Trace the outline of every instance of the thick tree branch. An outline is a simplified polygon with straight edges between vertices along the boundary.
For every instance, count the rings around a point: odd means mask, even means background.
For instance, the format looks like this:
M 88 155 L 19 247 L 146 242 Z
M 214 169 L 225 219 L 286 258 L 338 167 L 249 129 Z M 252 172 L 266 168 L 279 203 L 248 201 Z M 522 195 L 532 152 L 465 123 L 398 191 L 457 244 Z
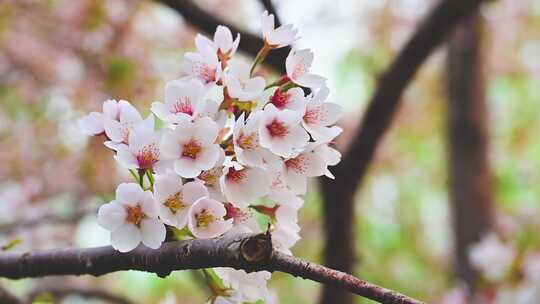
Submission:
M 324 256 L 325 265 L 347 272 L 352 272 L 354 263 L 354 243 L 352 221 L 354 214 L 354 195 L 359 184 L 365 175 L 374 155 L 377 146 L 391 123 L 392 119 L 398 108 L 401 95 L 422 64 L 428 57 L 441 43 L 445 41 L 457 24 L 465 18 L 478 7 L 482 0 L 442 0 L 429 14 L 398 54 L 396 58 L 385 72 L 380 76 L 378 85 L 367 109 L 358 131 L 340 164 L 333 170 L 337 181 L 322 179 L 322 188 L 324 200 L 325 226 L 325 238 L 326 242 Z M 331 287 L 325 287 L 323 291 L 322 303 L 350 303 L 351 299 L 349 295 Z
M 467 20 L 460 25 L 450 41 L 448 49 L 447 60 L 448 94 L 448 141 L 450 201 L 452 206 L 456 273 L 459 278 L 467 283 L 470 289 L 474 290 L 478 278 L 477 274 L 469 263 L 468 254 L 470 245 L 478 241 L 492 227 L 492 208 L 491 173 L 489 164 L 488 150 L 487 109 L 482 71 L 481 46 L 482 21 L 477 9 Z
M 0 254 L 0 277 L 15 279 L 56 275 L 79 275 L 88 274 L 96 276 L 123 270 L 137 270 L 151 272 L 163 277 L 176 270 L 197 269 L 215 267 L 229 267 L 251 271 L 280 271 L 304 278 L 339 287 L 361 296 L 383 303 L 418 304 L 423 303 L 398 293 L 375 285 L 341 272 L 307 262 L 295 257 L 282 254 L 272 249 L 270 234 L 228 234 L 214 239 L 199 239 L 187 241 L 164 243 L 159 250 L 154 250 L 141 246 L 128 253 L 120 253 L 109 246 L 89 249 L 70 249 L 43 251 L 27 253 L 8 253 Z
M 241 38 L 239 48 L 242 51 L 254 57 L 255 57 L 263 45 L 264 43 L 263 39 L 253 34 L 241 30 L 235 26 L 201 9 L 190 0 L 155 0 L 166 5 L 177 12 L 190 24 L 209 35 L 213 35 L 215 30 L 218 25 L 225 25 L 230 28 L 234 35 L 240 32 Z M 281 74 L 285 73 L 285 59 L 291 48 L 285 47 L 270 52 L 264 63 L 270 66 Z

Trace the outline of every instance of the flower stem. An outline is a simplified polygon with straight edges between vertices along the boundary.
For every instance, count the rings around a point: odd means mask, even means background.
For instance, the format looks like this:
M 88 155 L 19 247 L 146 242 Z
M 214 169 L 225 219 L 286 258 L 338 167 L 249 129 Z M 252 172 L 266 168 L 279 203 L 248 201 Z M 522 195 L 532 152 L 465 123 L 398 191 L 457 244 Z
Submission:
M 147 169 L 146 174 L 148 178 L 148 180 L 150 184 L 151 189 L 153 190 L 154 184 L 154 178 L 153 174 L 149 169 L 148 171 Z
M 140 179 L 139 178 L 137 174 L 133 169 L 129 169 L 129 171 L 132 176 L 135 180 L 135 181 L 139 182 Z
M 267 56 L 271 48 L 268 44 L 265 43 L 258 53 L 250 70 L 250 76 L 252 76 L 255 69 L 257 65 L 263 62 Z

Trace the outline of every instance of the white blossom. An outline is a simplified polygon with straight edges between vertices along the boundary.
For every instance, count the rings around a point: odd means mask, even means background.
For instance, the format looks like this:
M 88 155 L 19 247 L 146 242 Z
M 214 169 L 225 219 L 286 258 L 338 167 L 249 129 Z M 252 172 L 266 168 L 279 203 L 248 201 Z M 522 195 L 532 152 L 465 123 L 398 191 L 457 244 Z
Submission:
M 197 34 L 195 41 L 198 49 L 207 49 L 207 48 L 215 50 L 217 55 L 220 60 L 227 60 L 235 54 L 239 44 L 240 40 L 240 34 L 237 34 L 236 38 L 233 41 L 233 37 L 232 33 L 228 27 L 221 25 L 219 25 L 216 29 L 213 37 L 213 41 L 204 36 L 200 34 Z
M 207 89 L 203 85 L 201 81 L 197 79 L 181 79 L 167 82 L 165 89 L 165 102 L 153 102 L 151 110 L 156 116 L 167 123 L 178 123 L 184 121 L 190 121 L 205 114 L 211 114 L 217 110 L 216 103 L 208 104 L 210 101 L 206 100 Z M 208 110 L 209 107 L 214 107 L 215 109 Z
M 182 122 L 177 125 L 174 130 L 166 130 L 162 138 L 160 147 L 164 157 L 174 160 L 174 170 L 181 176 L 187 178 L 193 178 L 198 176 L 203 170 L 207 170 L 213 167 L 219 158 L 220 154 L 220 149 L 219 145 L 214 143 L 218 134 L 218 127 L 216 123 L 208 117 L 204 117 L 193 122 L 187 121 Z
M 274 14 L 269 14 L 266 10 L 262 15 L 261 20 L 262 30 L 264 39 L 266 44 L 273 48 L 279 48 L 290 45 L 295 42 L 298 38 L 297 33 L 298 31 L 294 28 L 292 24 L 283 25 L 277 28 L 275 28 Z
M 232 228 L 233 219 L 225 220 L 226 210 L 222 203 L 209 198 L 203 197 L 196 202 L 190 207 L 188 221 L 189 228 L 195 237 L 200 238 L 212 238 L 223 234 Z
M 221 188 L 228 201 L 242 208 L 247 207 L 249 203 L 252 203 L 259 198 L 269 193 L 271 180 L 269 174 L 263 169 L 255 167 L 243 167 L 237 163 L 235 163 L 224 167 L 224 171 L 220 179 Z
M 258 97 L 264 90 L 266 82 L 262 76 L 250 77 L 250 66 L 243 61 L 234 61 L 227 70 L 223 78 L 230 97 L 235 98 L 241 101 L 249 101 Z
M 267 288 L 267 281 L 271 278 L 271 273 L 267 271 L 252 272 L 248 273 L 243 270 L 238 270 L 231 268 L 222 268 L 214 268 L 215 273 L 221 278 L 225 286 L 232 289 L 236 292 L 236 297 L 240 297 L 243 301 L 237 303 L 251 302 L 255 302 L 258 300 L 264 300 L 269 296 L 269 292 Z
M 129 135 L 129 144 L 121 144 L 117 146 L 117 153 L 115 158 L 123 167 L 130 169 L 136 169 L 149 170 L 157 172 L 164 172 L 167 167 L 170 166 L 170 162 L 161 159 L 159 146 L 161 137 L 161 132 L 156 132 L 153 125 L 151 126 L 144 123 L 136 124 Z
M 483 238 L 480 242 L 471 246 L 469 250 L 469 258 L 473 266 L 484 274 L 487 279 L 496 282 L 502 280 L 507 274 L 516 256 L 516 252 L 514 248 L 509 245 L 504 244 L 495 234 L 491 233 Z
M 272 104 L 277 108 L 281 110 L 286 109 L 292 110 L 299 113 L 299 114 L 304 115 L 306 111 L 306 103 L 307 101 L 304 95 L 304 91 L 300 88 L 292 88 L 286 91 L 282 91 L 279 87 L 274 93 L 271 99 Z
M 155 198 L 161 220 L 168 225 L 181 229 L 188 223 L 188 215 L 191 205 L 201 198 L 208 196 L 208 191 L 202 182 L 198 181 L 193 181 L 183 184 L 181 177 L 172 171 L 167 171 L 167 173 L 156 177 L 154 186 Z
M 103 144 L 115 151 L 120 144 L 129 144 L 129 139 L 130 133 L 137 124 L 145 124 L 147 128 L 154 128 L 154 116 L 150 115 L 145 119 L 143 120 L 139 112 L 126 101 L 120 101 L 118 104 L 119 109 L 118 120 L 107 117 L 104 118 L 104 128 L 106 135 L 110 139 Z
M 208 45 L 203 43 L 197 45 L 197 52 L 189 52 L 184 55 L 185 62 L 184 65 L 186 75 L 191 78 L 196 78 L 202 81 L 206 85 L 212 85 L 221 79 L 222 69 L 217 55 L 214 49 Z
M 117 251 L 126 252 L 133 250 L 141 242 L 148 247 L 157 249 L 165 239 L 166 233 L 165 226 L 158 219 L 158 214 L 157 209 L 154 203 L 152 192 L 143 190 L 140 186 L 134 183 L 124 183 L 119 185 L 116 191 L 116 199 L 100 207 L 98 214 L 98 223 L 104 228 L 111 231 L 111 244 Z
M 310 73 L 310 69 L 313 61 L 313 53 L 308 49 L 297 50 L 293 49 L 289 54 L 286 59 L 286 70 L 288 78 L 293 82 L 298 85 L 310 88 L 320 88 L 325 86 L 326 78 L 315 74 Z
M 122 108 L 128 107 L 132 108 L 131 104 L 125 100 L 121 100 L 118 102 L 115 100 L 107 100 L 103 102 L 102 113 L 96 112 L 92 112 L 78 120 L 79 127 L 82 132 L 87 135 L 92 136 L 100 135 L 105 133 L 104 123 L 106 118 L 114 120 L 119 121 L 119 114 Z
M 245 123 L 243 114 L 238 118 L 234 126 L 233 133 L 233 139 L 234 149 L 238 162 L 246 166 L 251 166 L 263 168 L 274 168 L 280 160 L 278 156 L 274 154 L 269 150 L 261 146 L 259 140 L 259 127 L 262 111 L 256 111 L 250 115 L 249 119 Z
M 286 109 L 282 110 L 277 109 L 273 104 L 268 104 L 264 109 L 262 114 L 261 121 L 259 125 L 259 138 L 261 146 L 267 148 L 274 153 L 283 157 L 290 157 L 306 146 L 309 139 L 307 132 L 300 126 L 301 114 L 291 110 Z
M 303 116 L 302 124 L 304 127 L 310 134 L 314 140 L 328 140 L 333 139 L 343 130 L 337 126 L 330 126 L 336 123 L 342 114 L 342 110 L 341 106 L 335 103 L 325 102 L 326 98 L 328 97 L 329 91 L 327 87 L 323 87 L 317 92 L 309 96 L 305 112 Z

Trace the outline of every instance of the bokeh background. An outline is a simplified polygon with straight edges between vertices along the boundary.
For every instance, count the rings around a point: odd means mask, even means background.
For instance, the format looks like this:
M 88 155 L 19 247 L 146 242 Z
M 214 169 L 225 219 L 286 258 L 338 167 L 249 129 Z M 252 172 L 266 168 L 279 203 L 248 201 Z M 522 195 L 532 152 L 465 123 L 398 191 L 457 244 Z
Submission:
M 118 183 L 129 179 L 127 172 L 117 167 L 110 151 L 103 147 L 101 140 L 82 136 L 77 127 L 77 119 L 90 111 L 99 111 L 103 100 L 111 98 L 130 100 L 143 114 L 148 114 L 150 103 L 162 99 L 164 82 L 181 76 L 183 53 L 194 50 L 193 39 L 198 30 L 192 27 L 175 11 L 152 1 L 120 0 L 1 0 L 0 5 L 0 246 L 13 251 L 74 246 L 88 247 L 108 244 L 108 233 L 97 225 L 95 211 L 99 205 L 110 200 Z M 355 244 L 359 257 L 355 272 L 360 277 L 432 303 L 439 303 L 457 285 L 452 268 L 453 243 L 448 188 L 445 50 L 443 46 L 429 59 L 404 94 L 402 106 L 378 150 L 368 175 L 358 193 L 354 227 L 357 239 Z M 540 226 L 540 119 L 540 0 L 496 0 L 482 7 L 481 16 L 484 21 L 482 43 L 490 140 L 489 155 L 494 182 L 493 189 L 496 219 L 500 226 L 518 230 L 534 239 Z M 337 144 L 344 150 L 360 120 L 380 74 L 435 2 L 427 0 L 322 0 L 296 1 L 274 0 L 281 21 L 295 24 L 302 38 L 296 45 L 313 49 L 315 56 L 313 71 L 328 78 L 332 100 L 342 105 L 346 113 L 339 124 L 346 130 Z M 150 274 L 132 272 L 116 273 L 97 278 L 87 277 L 53 278 L 0 282 L 20 296 L 40 287 L 59 285 L 100 287 L 140 303 L 203 303 L 208 296 L 198 273 L 175 272 L 164 280 Z M 318 186 L 313 182 L 300 215 L 302 240 L 293 249 L 295 255 L 317 262 L 321 262 L 323 217 Z M 247 31 L 259 34 L 261 3 L 253 0 L 197 0 L 196 5 Z M 316 303 L 319 294 L 320 284 L 276 273 L 270 284 L 282 303 Z M 97 300 L 86 300 L 72 296 L 63 303 L 102 303 Z M 358 298 L 357 303 L 372 303 Z

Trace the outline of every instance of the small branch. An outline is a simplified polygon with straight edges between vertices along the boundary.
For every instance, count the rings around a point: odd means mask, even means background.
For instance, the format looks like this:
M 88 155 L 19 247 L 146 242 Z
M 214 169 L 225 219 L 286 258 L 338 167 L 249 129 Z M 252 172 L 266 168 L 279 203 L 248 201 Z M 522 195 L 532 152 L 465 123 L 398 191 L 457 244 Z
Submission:
M 5 304 L 23 304 L 24 302 L 10 292 L 2 286 L 0 286 L 0 303 Z
M 200 8 L 190 0 L 156 0 L 156 1 L 165 5 L 179 13 L 188 23 L 201 30 L 207 34 L 212 35 L 218 25 L 225 25 L 234 33 L 232 34 L 240 33 L 241 37 L 239 47 L 239 49 L 248 54 L 255 57 L 264 44 L 262 38 L 250 33 L 241 30 L 235 26 L 205 11 Z M 285 60 L 290 50 L 289 46 L 272 51 L 265 60 L 265 63 L 277 71 L 282 74 L 285 73 Z
M 38 289 L 33 291 L 28 297 L 28 302 L 31 303 L 37 298 L 41 295 L 47 294 L 52 296 L 56 300 L 60 300 L 68 296 L 75 295 L 79 296 L 83 298 L 92 299 L 99 299 L 105 301 L 109 303 L 120 304 L 133 304 L 133 302 L 127 299 L 108 292 L 103 290 L 97 289 L 87 288 L 67 287 L 60 286 L 56 287 L 50 287 Z
M 269 14 L 273 14 L 274 15 L 275 27 L 278 27 L 282 25 L 282 23 L 277 12 L 274 4 L 273 4 L 272 0 L 260 0 L 261 3 L 265 9 Z
M 251 271 L 280 271 L 304 278 L 339 287 L 361 296 L 383 303 L 396 304 L 420 304 L 421 302 L 398 293 L 375 285 L 341 272 L 307 262 L 301 259 L 274 251 L 271 244 L 271 236 L 267 234 L 227 234 L 213 239 L 198 239 L 186 241 L 165 243 L 159 249 L 154 250 L 141 246 L 128 253 L 120 253 L 109 246 L 89 249 L 69 249 L 29 252 L 30 253 L 8 253 L 0 254 L 0 277 L 14 279 L 60 275 L 79 275 L 88 274 L 97 276 L 117 271 L 128 270 L 137 270 L 155 273 L 162 278 L 176 270 L 199 269 L 217 267 L 229 267 Z

